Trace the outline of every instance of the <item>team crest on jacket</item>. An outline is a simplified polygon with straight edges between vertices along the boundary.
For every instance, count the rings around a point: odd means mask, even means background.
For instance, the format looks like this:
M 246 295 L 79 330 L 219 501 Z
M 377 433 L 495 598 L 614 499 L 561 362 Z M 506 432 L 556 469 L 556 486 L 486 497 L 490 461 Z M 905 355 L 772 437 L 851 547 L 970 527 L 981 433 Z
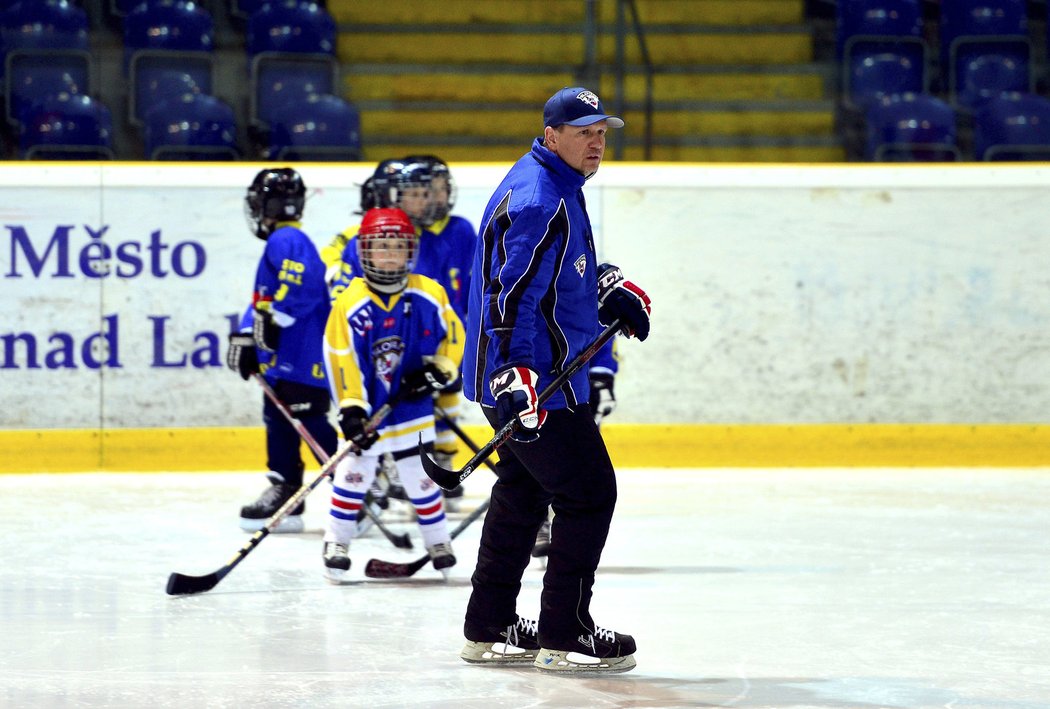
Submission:
M 587 261 L 586 254 L 582 254 L 574 263 L 574 265 L 581 279 L 584 275 L 586 270 Z
M 389 393 L 393 384 L 395 375 L 399 370 L 405 347 L 403 340 L 399 336 L 378 339 L 373 345 L 372 352 L 373 369 L 377 378 L 386 388 Z
M 591 106 L 593 109 L 597 110 L 599 102 L 599 98 L 593 93 L 589 91 L 583 91 L 576 96 L 576 98 Z

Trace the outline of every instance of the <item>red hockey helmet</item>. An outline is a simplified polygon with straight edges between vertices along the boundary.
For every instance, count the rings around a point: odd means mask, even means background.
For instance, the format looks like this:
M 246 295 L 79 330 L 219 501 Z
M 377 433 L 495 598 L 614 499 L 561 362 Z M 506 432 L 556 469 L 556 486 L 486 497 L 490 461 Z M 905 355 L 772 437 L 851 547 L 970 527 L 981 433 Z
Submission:
M 399 208 L 373 208 L 365 213 L 356 238 L 357 253 L 365 278 L 372 287 L 385 292 L 396 292 L 404 287 L 408 275 L 414 267 L 418 248 L 418 237 L 409 216 Z

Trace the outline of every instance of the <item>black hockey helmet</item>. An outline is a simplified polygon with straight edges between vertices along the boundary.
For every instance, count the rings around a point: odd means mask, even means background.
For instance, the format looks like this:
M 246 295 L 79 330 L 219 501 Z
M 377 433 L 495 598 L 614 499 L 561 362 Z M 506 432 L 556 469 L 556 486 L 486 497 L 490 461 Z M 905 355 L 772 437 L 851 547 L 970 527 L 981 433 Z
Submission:
M 398 208 L 403 210 L 416 226 L 428 226 L 434 223 L 434 211 L 429 195 L 431 172 L 427 165 L 417 162 L 409 162 L 399 159 L 391 159 L 380 162 L 372 176 L 372 185 L 375 196 L 375 208 Z
M 419 163 L 427 166 L 431 174 L 431 196 L 434 207 L 434 222 L 439 221 L 447 217 L 451 212 L 457 196 L 456 186 L 447 163 L 436 155 L 429 154 L 408 156 L 404 159 L 406 163 Z
M 258 173 L 247 191 L 245 199 L 245 212 L 251 232 L 260 239 L 266 240 L 272 232 L 277 222 L 284 221 L 296 221 L 301 219 L 306 199 L 306 188 L 298 172 L 290 168 L 267 168 Z

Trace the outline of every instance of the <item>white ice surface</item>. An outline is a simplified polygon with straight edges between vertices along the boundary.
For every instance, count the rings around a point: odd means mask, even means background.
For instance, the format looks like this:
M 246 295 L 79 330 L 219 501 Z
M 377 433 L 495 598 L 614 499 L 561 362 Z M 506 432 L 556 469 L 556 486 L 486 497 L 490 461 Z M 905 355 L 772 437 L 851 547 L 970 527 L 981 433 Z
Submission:
M 183 598 L 164 594 L 168 573 L 205 574 L 224 566 L 249 538 L 236 527 L 237 509 L 263 489 L 261 474 L 0 475 L 0 707 L 514 707 L 1001 707 L 1011 709 L 1050 707 L 1050 470 L 650 470 L 620 471 L 620 502 L 597 580 L 593 610 L 599 624 L 635 635 L 639 648 L 634 672 L 606 677 L 550 677 L 530 669 L 480 668 L 460 661 L 461 628 L 481 523 L 472 526 L 454 543 L 459 560 L 448 583 L 429 567 L 400 582 L 366 580 L 362 571 L 369 557 L 411 561 L 423 552 L 414 525 L 393 525 L 412 533 L 416 549 L 402 553 L 374 532 L 352 544 L 352 585 L 333 587 L 321 577 L 320 530 L 326 495 L 319 488 L 308 501 L 306 533 L 270 536 L 211 592 Z M 525 575 L 519 612 L 535 617 L 542 574 L 536 562 Z M 468 500 L 479 503 L 492 476 L 481 470 L 468 481 Z

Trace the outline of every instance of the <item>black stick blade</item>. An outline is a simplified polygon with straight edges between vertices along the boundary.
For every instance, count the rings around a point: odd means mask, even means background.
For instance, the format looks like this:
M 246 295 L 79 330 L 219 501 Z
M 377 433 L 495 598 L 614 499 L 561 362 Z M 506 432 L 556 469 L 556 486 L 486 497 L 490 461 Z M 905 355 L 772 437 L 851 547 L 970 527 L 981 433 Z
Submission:
M 369 578 L 387 579 L 392 578 L 406 578 L 412 576 L 430 561 L 429 555 L 409 563 L 401 563 L 385 561 L 377 559 L 371 559 L 366 565 L 364 573 Z
M 419 453 L 424 471 L 438 486 L 447 491 L 455 488 L 461 481 L 461 473 L 445 469 L 434 462 L 426 451 L 420 434 L 419 449 Z
M 202 576 L 191 576 L 173 572 L 169 577 L 166 589 L 167 595 L 184 595 L 200 593 L 208 591 L 216 586 L 225 574 L 220 572 L 215 572 Z

